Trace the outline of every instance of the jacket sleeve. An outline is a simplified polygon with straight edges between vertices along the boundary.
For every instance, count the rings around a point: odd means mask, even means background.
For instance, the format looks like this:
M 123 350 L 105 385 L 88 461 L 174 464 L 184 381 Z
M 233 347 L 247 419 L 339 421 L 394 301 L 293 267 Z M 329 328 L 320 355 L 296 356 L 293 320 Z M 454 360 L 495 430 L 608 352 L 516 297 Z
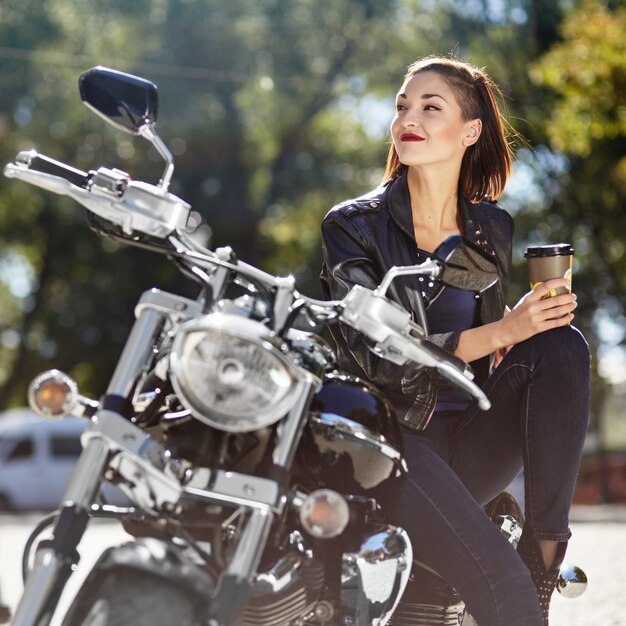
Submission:
M 382 279 L 382 269 L 376 266 L 374 255 L 369 253 L 367 243 L 352 220 L 334 211 L 323 221 L 322 228 L 324 263 L 321 278 L 323 290 L 326 296 L 332 299 L 342 299 L 355 284 L 372 289 L 376 288 Z M 431 385 L 425 384 L 425 377 L 429 376 L 428 370 L 416 364 L 410 363 L 400 366 L 376 356 L 367 346 L 367 339 L 357 331 L 341 323 L 333 329 L 333 335 L 338 345 L 339 356 L 346 349 L 362 370 L 366 377 L 396 394 L 400 394 L 413 404 L 420 401 L 420 394 Z

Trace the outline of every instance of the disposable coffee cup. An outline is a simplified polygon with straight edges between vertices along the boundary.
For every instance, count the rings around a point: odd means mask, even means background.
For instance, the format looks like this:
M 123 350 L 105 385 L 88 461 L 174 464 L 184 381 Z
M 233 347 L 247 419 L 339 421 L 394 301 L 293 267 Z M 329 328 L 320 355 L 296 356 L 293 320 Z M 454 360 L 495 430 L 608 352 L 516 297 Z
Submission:
M 574 250 L 570 244 L 564 243 L 554 244 L 528 247 L 524 255 L 527 260 L 529 279 L 531 289 L 550 279 L 563 278 L 567 281 L 567 287 L 550 290 L 548 297 L 572 292 L 572 267 Z

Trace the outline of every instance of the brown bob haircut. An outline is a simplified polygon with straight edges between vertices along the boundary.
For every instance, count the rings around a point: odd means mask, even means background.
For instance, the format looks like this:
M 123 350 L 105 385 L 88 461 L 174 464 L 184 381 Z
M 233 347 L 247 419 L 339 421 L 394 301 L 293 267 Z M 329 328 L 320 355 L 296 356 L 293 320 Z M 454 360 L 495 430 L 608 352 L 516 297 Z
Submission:
M 459 183 L 459 194 L 471 202 L 478 202 L 484 199 L 495 200 L 501 195 L 512 169 L 513 153 L 508 140 L 511 129 L 499 109 L 498 100 L 503 101 L 502 92 L 493 80 L 483 71 L 469 64 L 454 58 L 431 56 L 417 60 L 409 66 L 405 77 L 405 81 L 422 72 L 434 72 L 440 75 L 453 89 L 462 112 L 463 120 L 482 119 L 482 131 L 478 142 L 468 147 L 462 161 Z M 383 179 L 383 184 L 388 184 L 400 176 L 407 168 L 399 159 L 393 143 L 391 143 Z

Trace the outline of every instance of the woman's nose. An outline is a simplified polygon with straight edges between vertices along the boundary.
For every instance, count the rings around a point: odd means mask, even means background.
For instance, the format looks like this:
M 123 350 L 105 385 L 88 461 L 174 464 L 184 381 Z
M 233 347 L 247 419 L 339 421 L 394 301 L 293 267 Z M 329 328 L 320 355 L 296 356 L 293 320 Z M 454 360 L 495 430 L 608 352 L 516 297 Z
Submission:
M 403 116 L 402 121 L 402 123 L 403 127 L 410 128 L 412 128 L 418 125 L 418 121 L 415 114 L 408 112 Z

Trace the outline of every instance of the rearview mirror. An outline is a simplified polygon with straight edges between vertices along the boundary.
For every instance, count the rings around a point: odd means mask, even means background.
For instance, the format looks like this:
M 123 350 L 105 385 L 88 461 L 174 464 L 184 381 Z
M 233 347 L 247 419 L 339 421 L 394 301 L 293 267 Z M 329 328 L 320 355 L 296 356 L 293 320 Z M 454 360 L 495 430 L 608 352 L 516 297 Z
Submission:
M 434 252 L 434 257 L 443 263 L 442 271 L 439 277 L 444 284 L 464 290 L 479 292 L 484 291 L 496 283 L 498 279 L 497 267 L 494 259 L 486 254 L 482 250 L 459 235 L 450 235 Z
M 154 129 L 158 114 L 158 90 L 155 84 L 145 79 L 104 67 L 98 66 L 86 72 L 79 77 L 79 89 L 81 100 L 96 113 L 117 128 L 134 135 L 140 135 L 149 140 L 166 162 L 165 170 L 158 186 L 167 191 L 174 169 L 172 154 L 164 142 L 159 138 Z
M 433 259 L 417 265 L 409 266 L 394 266 L 388 270 L 379 286 L 375 290 L 377 295 L 384 296 L 390 284 L 396 277 L 406 275 L 420 275 L 440 279 L 444 284 L 461 289 L 476 292 L 482 292 L 496 283 L 498 279 L 497 267 L 494 259 L 486 254 L 479 248 L 459 235 L 451 235 L 433 252 Z
M 104 67 L 98 66 L 82 74 L 79 78 L 79 89 L 81 100 L 92 110 L 114 126 L 131 134 L 139 134 L 141 127 L 155 123 L 158 115 L 158 91 L 155 84 L 142 78 Z

